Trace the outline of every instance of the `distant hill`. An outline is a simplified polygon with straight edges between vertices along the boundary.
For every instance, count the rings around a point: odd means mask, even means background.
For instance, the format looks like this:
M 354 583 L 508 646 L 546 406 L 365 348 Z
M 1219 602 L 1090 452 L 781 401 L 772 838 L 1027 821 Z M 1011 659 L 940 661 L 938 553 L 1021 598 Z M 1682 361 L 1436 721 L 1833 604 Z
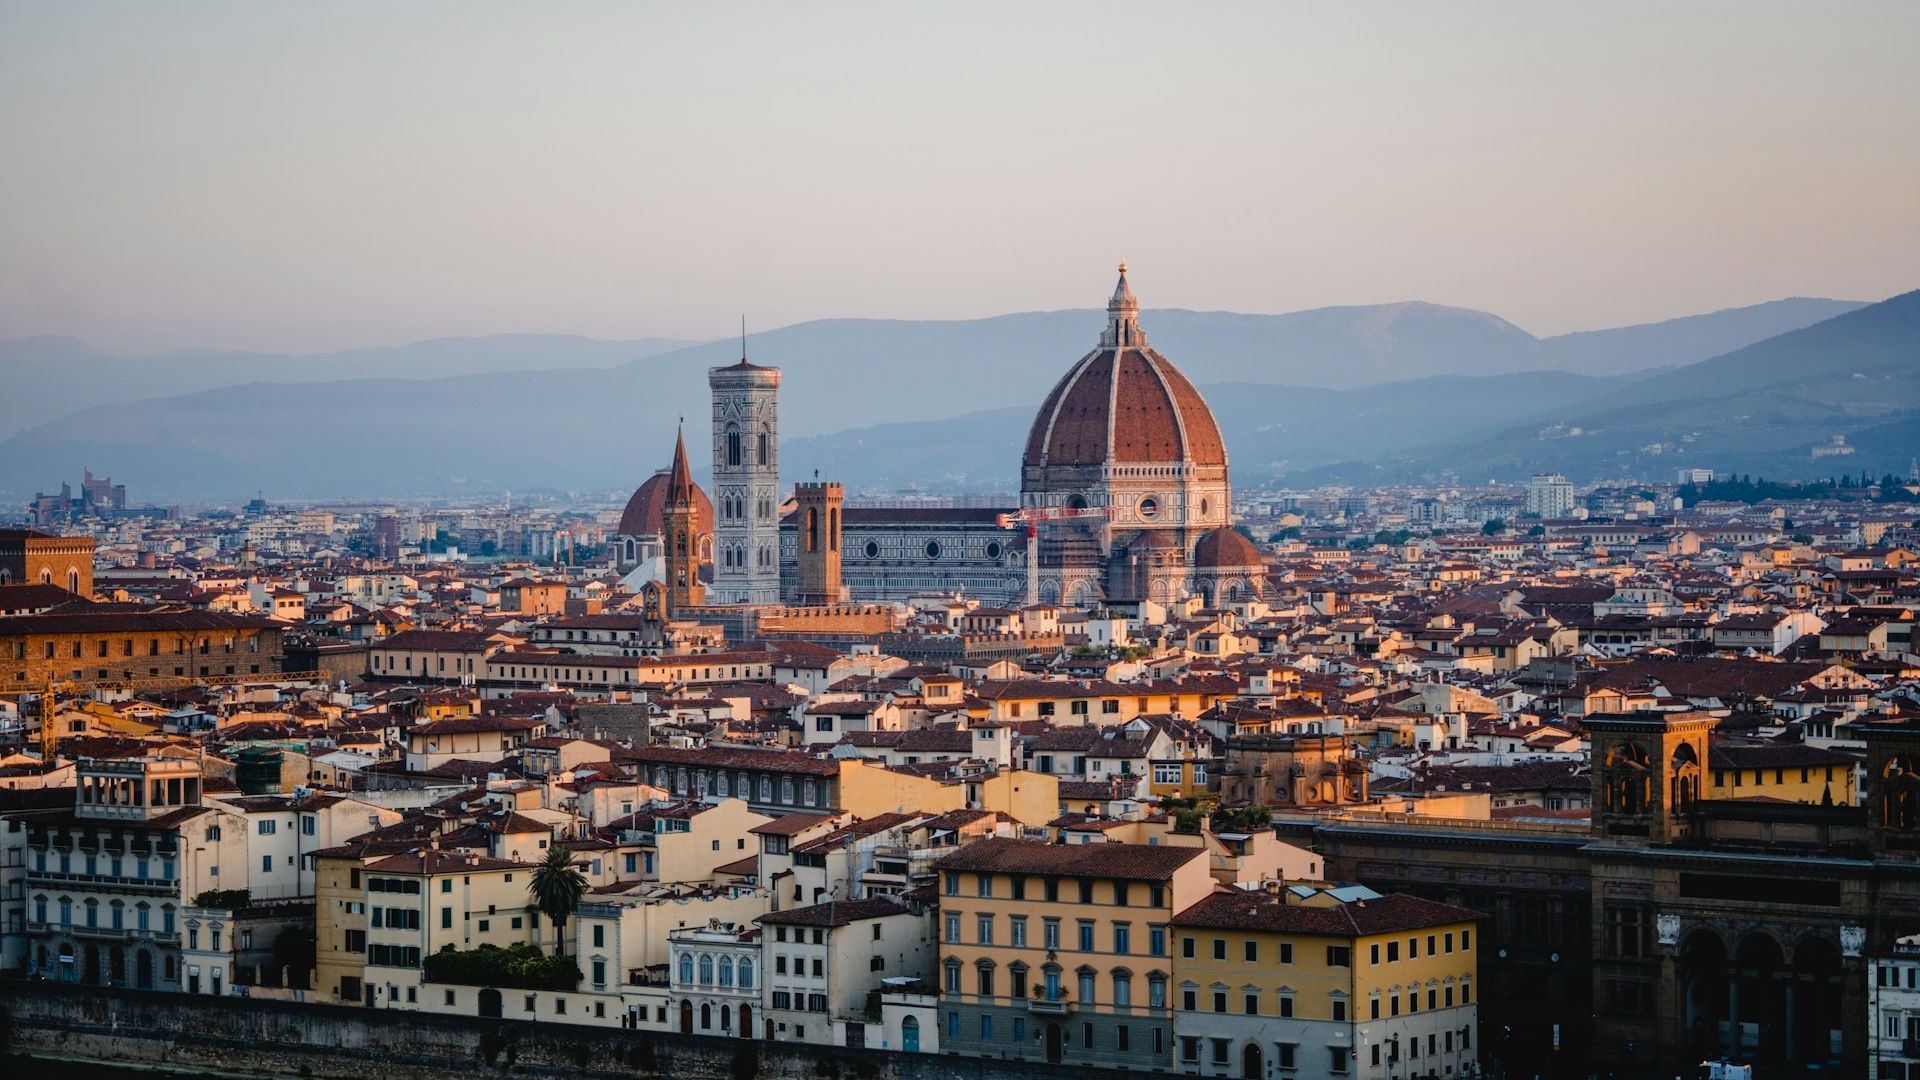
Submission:
M 705 369 L 737 359 L 741 346 L 728 340 L 650 353 L 660 343 L 536 337 L 457 339 L 305 358 L 195 353 L 136 361 L 90 358 L 80 342 L 0 343 L 0 375 L 39 389 L 0 398 L 0 413 L 35 426 L 0 443 L 0 501 L 17 502 L 88 466 L 128 485 L 132 499 L 227 501 L 257 489 L 279 497 L 452 493 L 484 487 L 601 489 L 635 484 L 665 463 L 675 421 L 705 417 Z M 1638 359 L 1670 360 L 1740 324 L 1739 311 L 1710 315 L 1711 335 L 1687 320 L 1580 336 L 1581 363 L 1611 369 L 1607 378 L 1535 369 L 1562 338 L 1540 341 L 1494 315 L 1427 304 L 1396 304 L 1265 316 L 1162 310 L 1141 317 L 1150 339 L 1205 389 L 1225 428 L 1237 478 L 1247 484 L 1336 463 L 1477 439 L 1524 416 L 1557 415 L 1679 375 L 1620 377 Z M 796 479 L 817 468 L 853 484 L 1011 487 L 1024 428 L 1047 389 L 1096 340 L 1103 313 L 1084 310 L 941 322 L 825 319 L 762 333 L 748 341 L 753 359 L 782 367 L 783 472 Z M 149 397 L 61 412 L 71 402 L 138 391 Z M 1815 308 L 1752 308 L 1756 326 Z M 247 383 L 196 390 L 191 380 L 231 377 Z M 530 349 L 540 362 L 508 370 Z
M 1346 465 L 1300 475 L 1299 482 L 1414 479 L 1456 476 L 1463 480 L 1520 479 L 1536 471 L 1560 471 L 1579 481 L 1626 475 L 1658 477 L 1687 466 L 1792 479 L 1861 471 L 1906 473 L 1912 455 L 1920 454 L 1920 291 L 1915 291 L 1688 366 L 1656 373 L 1549 415 L 1515 416 L 1524 422 L 1477 434 L 1442 433 L 1405 453 L 1355 453 Z M 1839 435 L 1856 449 L 1852 455 L 1813 458 L 1812 451 Z
M 1747 345 L 1866 307 L 1863 302 L 1808 298 L 1790 298 L 1757 305 L 1680 318 L 1657 323 L 1569 334 L 1544 339 L 1541 367 L 1597 375 L 1621 374 L 1658 367 L 1679 366 L 1728 353 Z
M 423 379 L 502 371 L 534 371 L 581 367 L 607 367 L 689 345 L 679 339 L 651 338 L 632 341 L 607 341 L 564 335 L 499 335 L 490 337 L 433 339 L 406 345 L 297 356 L 251 352 L 190 349 L 132 358 L 110 356 L 72 337 L 41 336 L 0 342 L 0 381 L 8 390 L 0 396 L 0 437 L 89 406 L 167 396 L 251 382 L 282 383 L 388 377 Z

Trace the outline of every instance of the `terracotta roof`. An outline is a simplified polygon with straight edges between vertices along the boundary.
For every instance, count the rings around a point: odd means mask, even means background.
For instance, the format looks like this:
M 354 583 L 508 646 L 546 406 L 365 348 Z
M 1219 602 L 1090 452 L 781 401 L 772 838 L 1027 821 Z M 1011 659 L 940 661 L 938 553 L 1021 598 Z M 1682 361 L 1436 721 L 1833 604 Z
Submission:
M 815 826 L 830 823 L 842 815 L 837 814 L 825 814 L 806 812 L 796 812 L 787 814 L 749 830 L 750 833 L 758 835 L 795 835 Z
M 1428 928 L 1484 919 L 1483 913 L 1401 893 L 1325 906 L 1289 905 L 1282 896 L 1259 892 L 1234 890 L 1210 895 L 1176 915 L 1170 922 L 1177 926 L 1229 930 L 1252 930 L 1340 937 L 1350 937 Z
M 989 838 L 973 842 L 933 864 L 938 869 L 1165 881 L 1188 862 L 1205 856 L 1205 848 L 1114 844 L 1057 845 L 1041 841 Z
M 816 927 L 837 927 L 863 920 L 910 913 L 906 907 L 890 899 L 872 898 L 821 904 L 769 913 L 754 920 L 762 924 Z
M 423 849 L 387 857 L 368 865 L 365 869 L 370 873 L 430 874 L 446 874 L 481 869 L 485 870 L 512 869 L 526 865 L 483 855 L 469 854 L 443 849 Z

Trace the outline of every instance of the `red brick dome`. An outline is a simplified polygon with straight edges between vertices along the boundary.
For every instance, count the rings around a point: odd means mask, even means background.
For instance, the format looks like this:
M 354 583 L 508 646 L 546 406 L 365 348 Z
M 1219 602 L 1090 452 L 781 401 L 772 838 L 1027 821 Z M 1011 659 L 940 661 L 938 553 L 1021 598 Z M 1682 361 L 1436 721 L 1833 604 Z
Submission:
M 1183 463 L 1221 467 L 1227 465 L 1223 438 L 1209 407 L 1190 381 L 1168 360 L 1149 347 L 1137 323 L 1138 306 L 1128 286 L 1123 265 L 1120 280 L 1109 306 L 1109 323 L 1100 347 L 1073 367 L 1048 395 L 1030 430 L 1023 459 L 1025 467 L 1096 466 L 1107 464 Z
M 633 494 L 624 510 L 616 534 L 630 536 L 660 535 L 663 531 L 670 475 L 664 470 L 645 481 Z M 704 535 L 712 530 L 713 514 L 711 503 L 705 492 L 696 485 L 693 490 L 696 513 L 695 532 Z
M 1263 559 L 1256 545 L 1244 535 L 1232 528 L 1223 528 L 1208 532 L 1199 540 L 1194 552 L 1194 566 L 1201 569 L 1255 567 L 1263 565 Z

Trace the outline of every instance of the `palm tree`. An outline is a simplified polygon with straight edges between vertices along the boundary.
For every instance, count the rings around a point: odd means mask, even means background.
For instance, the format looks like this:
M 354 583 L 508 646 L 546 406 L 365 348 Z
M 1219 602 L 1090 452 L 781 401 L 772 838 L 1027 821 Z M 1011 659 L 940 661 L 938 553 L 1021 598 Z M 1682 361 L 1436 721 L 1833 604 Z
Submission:
M 563 931 L 565 921 L 577 910 L 587 890 L 587 880 L 575 863 L 572 851 L 557 845 L 551 846 L 545 860 L 535 868 L 528 885 L 528 891 L 536 907 L 554 922 L 556 937 L 556 954 L 565 954 Z

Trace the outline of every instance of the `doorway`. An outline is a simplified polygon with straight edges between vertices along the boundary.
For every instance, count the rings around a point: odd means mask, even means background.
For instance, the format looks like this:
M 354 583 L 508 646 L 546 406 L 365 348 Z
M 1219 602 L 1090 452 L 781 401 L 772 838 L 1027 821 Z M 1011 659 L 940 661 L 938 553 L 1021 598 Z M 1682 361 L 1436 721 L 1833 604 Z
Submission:
M 1242 1077 L 1246 1080 L 1263 1080 L 1263 1052 L 1260 1044 L 1256 1042 L 1248 1042 L 1243 1050 L 1242 1067 Z
M 1051 1064 L 1059 1064 L 1062 1060 L 1062 1032 L 1060 1026 L 1056 1023 L 1049 1023 L 1046 1028 L 1044 1037 L 1046 1061 Z

